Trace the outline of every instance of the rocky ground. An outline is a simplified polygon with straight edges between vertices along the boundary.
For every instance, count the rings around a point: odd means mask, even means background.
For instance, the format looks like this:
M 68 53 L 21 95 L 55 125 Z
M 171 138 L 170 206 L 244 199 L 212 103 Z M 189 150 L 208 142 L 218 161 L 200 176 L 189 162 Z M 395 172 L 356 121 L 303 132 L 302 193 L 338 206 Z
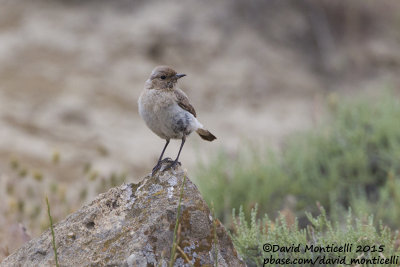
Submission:
M 129 183 L 111 189 L 107 192 L 100 195 L 93 201 L 54 226 L 55 239 L 58 261 L 61 266 L 167 266 L 171 257 L 175 257 L 174 266 L 214 266 L 217 260 L 219 266 L 246 266 L 239 258 L 230 237 L 224 227 L 217 219 L 213 218 L 212 213 L 195 185 L 189 179 L 181 167 L 163 172 L 159 172 L 153 176 L 146 176 L 140 184 Z M 12 266 L 55 266 L 55 259 L 52 244 L 52 235 L 49 229 L 39 237 L 30 241 L 0 264 L 1 267 Z M 171 252 L 173 240 L 176 240 L 177 246 L 176 255 Z

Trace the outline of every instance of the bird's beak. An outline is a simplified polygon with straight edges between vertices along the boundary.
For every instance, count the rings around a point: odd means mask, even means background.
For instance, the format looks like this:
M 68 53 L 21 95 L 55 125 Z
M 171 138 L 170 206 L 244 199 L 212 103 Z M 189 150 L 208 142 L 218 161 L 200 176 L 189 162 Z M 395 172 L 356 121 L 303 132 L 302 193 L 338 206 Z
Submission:
M 177 74 L 174 76 L 178 79 L 182 78 L 183 77 L 187 75 L 185 74 Z

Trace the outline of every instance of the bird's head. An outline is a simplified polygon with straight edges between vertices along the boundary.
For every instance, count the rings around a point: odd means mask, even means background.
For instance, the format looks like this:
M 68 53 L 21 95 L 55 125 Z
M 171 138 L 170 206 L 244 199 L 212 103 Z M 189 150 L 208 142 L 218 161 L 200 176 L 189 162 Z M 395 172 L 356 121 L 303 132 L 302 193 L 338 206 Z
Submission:
M 154 69 L 153 70 L 149 78 L 146 82 L 147 88 L 150 89 L 172 89 L 176 86 L 177 80 L 187 75 L 185 74 L 180 74 L 178 73 L 170 67 L 166 66 L 159 66 Z

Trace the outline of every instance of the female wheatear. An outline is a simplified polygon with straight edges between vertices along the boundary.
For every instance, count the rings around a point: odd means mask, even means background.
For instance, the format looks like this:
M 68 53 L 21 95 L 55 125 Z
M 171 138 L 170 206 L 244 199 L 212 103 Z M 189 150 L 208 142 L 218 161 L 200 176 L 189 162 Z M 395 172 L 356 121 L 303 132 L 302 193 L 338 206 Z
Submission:
M 187 75 L 183 74 L 179 74 L 174 70 L 167 66 L 158 66 L 152 72 L 148 80 L 146 81 L 144 90 L 139 98 L 139 113 L 150 129 L 160 137 L 167 140 L 158 161 L 152 172 L 152 176 L 161 168 L 163 155 L 171 139 L 182 139 L 181 145 L 176 159 L 163 170 L 167 170 L 179 163 L 179 157 L 187 136 L 195 130 L 203 140 L 212 141 L 217 138 L 202 126 L 196 117 L 196 111 L 190 103 L 188 98 L 184 92 L 176 86 L 179 79 Z

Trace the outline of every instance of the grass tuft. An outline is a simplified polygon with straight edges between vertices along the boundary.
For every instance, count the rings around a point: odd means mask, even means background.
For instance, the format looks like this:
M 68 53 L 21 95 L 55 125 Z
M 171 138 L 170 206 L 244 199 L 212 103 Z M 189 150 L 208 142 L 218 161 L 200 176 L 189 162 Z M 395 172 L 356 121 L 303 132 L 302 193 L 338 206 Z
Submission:
M 47 197 L 46 196 L 47 212 L 50 224 L 51 233 L 52 237 L 52 244 L 54 252 L 55 261 L 56 267 L 59 267 L 58 258 L 57 249 L 55 239 L 55 234 L 53 226 L 53 220 L 51 214 L 49 202 Z
M 272 257 L 276 259 L 281 258 L 301 258 L 314 259 L 320 256 L 327 256 L 333 259 L 345 256 L 349 262 L 351 258 L 359 258 L 370 259 L 374 257 L 389 258 L 392 256 L 400 256 L 400 252 L 397 239 L 399 232 L 394 232 L 381 224 L 375 226 L 371 215 L 368 219 L 355 217 L 349 209 L 347 216 L 344 222 L 333 221 L 328 219 L 325 209 L 319 207 L 320 215 L 314 217 L 308 212 L 307 216 L 309 223 L 306 228 L 300 228 L 297 223 L 290 226 L 282 215 L 273 221 L 265 214 L 263 219 L 257 219 L 257 205 L 251 212 L 250 221 L 247 220 L 242 208 L 240 208 L 237 218 L 234 210 L 234 230 L 231 236 L 237 250 L 249 266 L 263 266 L 264 259 Z M 307 245 L 326 247 L 333 244 L 338 245 L 352 244 L 352 248 L 350 252 L 296 252 L 292 253 L 288 252 L 264 252 L 263 245 L 267 243 L 287 247 L 300 244 L 303 249 Z M 375 248 L 376 250 L 371 249 L 368 253 L 357 252 L 357 245 L 365 247 Z M 382 253 L 378 251 L 380 245 L 383 249 Z
M 175 259 L 176 249 L 178 244 L 177 243 L 177 234 L 179 223 L 180 216 L 181 210 L 181 203 L 183 196 L 184 188 L 186 180 L 186 175 L 185 175 L 183 180 L 180 192 L 180 196 L 178 204 L 176 221 L 175 224 L 173 239 L 173 241 L 170 258 L 169 267 L 172 267 L 174 263 Z

